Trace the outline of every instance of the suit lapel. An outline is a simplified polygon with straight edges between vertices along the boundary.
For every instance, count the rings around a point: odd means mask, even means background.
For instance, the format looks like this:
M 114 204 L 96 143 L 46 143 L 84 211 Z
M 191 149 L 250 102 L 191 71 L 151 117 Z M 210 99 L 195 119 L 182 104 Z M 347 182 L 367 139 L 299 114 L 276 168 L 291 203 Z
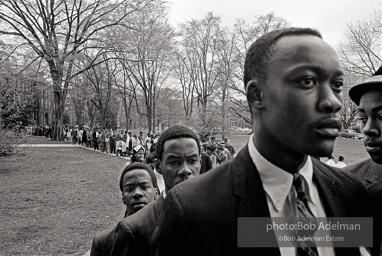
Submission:
M 233 189 L 234 194 L 240 198 L 238 213 L 238 217 L 270 217 L 266 196 L 258 171 L 249 154 L 248 145 L 246 145 L 233 160 L 231 165 L 232 169 Z M 280 256 L 280 252 L 278 248 L 248 248 L 249 252 L 249 255 L 263 255 Z M 274 238 L 276 240 L 275 235 Z

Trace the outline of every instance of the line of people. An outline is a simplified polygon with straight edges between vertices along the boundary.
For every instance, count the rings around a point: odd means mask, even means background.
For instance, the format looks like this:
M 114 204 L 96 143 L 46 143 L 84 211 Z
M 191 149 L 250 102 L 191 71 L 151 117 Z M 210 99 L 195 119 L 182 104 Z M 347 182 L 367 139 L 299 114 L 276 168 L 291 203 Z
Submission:
M 115 154 L 117 156 L 130 157 L 134 157 L 134 148 L 140 145 L 144 148 L 145 152 L 150 152 L 152 145 L 157 141 L 159 134 L 154 135 L 149 133 L 144 138 L 143 131 L 140 131 L 139 135 L 132 134 L 130 130 L 121 130 L 119 133 L 117 130 L 101 128 L 86 128 L 76 126 L 72 127 L 67 127 L 65 133 L 66 135 L 65 140 L 70 141 L 74 144 L 82 145 L 88 148 L 93 148 L 94 150 L 98 150 L 105 153 Z
M 158 139 L 155 153 L 158 171 L 163 175 L 165 187 L 157 199 L 148 204 L 142 203 L 132 204 L 141 210 L 127 216 L 103 235 L 97 234 L 93 241 L 91 255 L 157 255 L 161 256 L 196 255 L 264 255 L 277 256 L 300 255 L 320 256 L 379 255 L 381 244 L 381 211 L 378 206 L 382 198 L 382 68 L 369 80 L 349 90 L 350 97 L 359 107 L 360 117 L 364 124 L 365 146 L 372 159 L 339 170 L 327 165 L 315 158 L 329 156 L 333 151 L 335 139 L 342 128 L 340 114 L 343 98 L 344 74 L 335 50 L 324 42 L 319 31 L 307 28 L 287 28 L 266 33 L 254 42 L 247 52 L 244 67 L 244 85 L 253 123 L 253 132 L 246 146 L 232 159 L 217 166 L 203 175 L 199 175 L 202 164 L 202 148 L 198 138 L 190 129 L 180 126 L 169 127 Z M 312 222 L 318 217 L 373 218 L 373 229 L 358 233 L 354 244 L 344 246 L 328 241 L 325 246 L 317 246 L 316 241 L 296 240 L 291 247 L 284 246 L 280 235 L 299 235 L 300 230 L 262 230 L 263 226 L 238 225 L 239 219 L 258 218 L 277 219 L 283 217 L 299 220 L 308 216 Z M 129 194 L 130 202 L 145 202 L 153 198 L 143 193 L 151 187 L 143 185 L 151 182 L 139 181 L 137 170 L 136 178 L 127 177 L 126 172 L 121 177 L 122 198 Z M 263 237 L 242 237 L 240 229 L 252 228 L 267 236 L 273 246 L 250 246 L 245 242 L 252 242 Z M 371 234 L 372 243 L 363 239 Z

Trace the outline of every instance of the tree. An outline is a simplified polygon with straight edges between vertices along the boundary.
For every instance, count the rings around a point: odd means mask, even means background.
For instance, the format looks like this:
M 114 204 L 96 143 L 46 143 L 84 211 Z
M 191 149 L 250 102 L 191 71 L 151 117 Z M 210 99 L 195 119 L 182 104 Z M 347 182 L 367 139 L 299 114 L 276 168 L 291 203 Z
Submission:
M 344 40 L 339 44 L 338 49 L 339 56 L 341 63 L 345 70 L 346 78 L 345 84 L 349 85 L 349 87 L 362 82 L 365 78 L 373 75 L 382 64 L 382 9 L 380 8 L 373 13 L 368 19 L 362 21 L 358 21 L 348 24 L 344 32 Z M 355 125 L 358 117 L 358 106 L 352 102 L 348 96 L 348 87 L 346 87 L 344 93 L 344 103 L 341 112 L 341 116 L 343 128 L 346 129 Z
M 158 1 L 157 3 L 151 5 L 147 5 L 144 13 L 140 13 L 136 18 L 135 25 L 139 30 L 129 30 L 126 36 L 129 44 L 127 48 L 132 49 L 131 53 L 127 54 L 130 60 L 125 62 L 124 66 L 128 72 L 128 77 L 132 83 L 136 84 L 136 90 L 134 91 L 137 110 L 139 114 L 146 116 L 148 129 L 149 132 L 155 132 L 156 104 L 157 103 L 161 88 L 171 73 L 171 69 L 170 64 L 172 59 L 174 42 L 174 32 L 167 20 L 167 6 L 165 2 Z M 144 101 L 145 111 L 139 109 L 139 98 Z
M 251 44 L 258 38 L 268 32 L 278 29 L 284 28 L 289 26 L 289 23 L 284 18 L 277 16 L 272 12 L 256 17 L 253 23 L 249 24 L 245 21 L 241 19 L 238 19 L 234 26 L 234 30 L 233 32 L 236 39 L 236 55 L 234 61 L 236 63 L 235 77 L 236 82 L 232 88 L 233 92 L 230 99 L 233 104 L 231 109 L 235 114 L 246 122 L 252 125 L 252 120 L 249 115 L 250 111 L 246 100 L 243 77 L 244 77 L 244 62 L 246 54 Z
M 358 107 L 354 102 L 350 100 L 346 100 L 341 110 L 341 120 L 343 128 L 343 129 L 347 129 L 350 127 L 351 127 L 355 126 L 357 118 L 358 112 Z
M 90 100 L 93 104 L 99 111 L 99 120 L 102 127 L 106 127 L 106 116 L 111 98 L 112 94 L 112 90 L 114 83 L 115 79 L 114 79 L 116 72 L 117 68 L 113 60 L 108 60 L 107 54 L 103 54 L 99 57 L 103 59 L 102 63 L 96 66 L 93 66 L 82 73 L 86 78 L 85 82 L 82 86 L 90 86 L 93 92 L 92 94 L 93 96 Z M 95 59 L 91 56 L 86 54 L 86 60 L 84 60 L 84 66 L 88 66 L 88 62 Z
M 340 43 L 338 49 L 340 60 L 346 72 L 350 74 L 362 75 L 367 77 L 372 75 L 382 64 L 382 9 L 380 8 L 366 20 L 362 21 L 358 21 L 348 24 L 344 33 L 345 40 Z
M 207 107 L 211 96 L 217 83 L 217 79 L 219 72 L 215 69 L 218 62 L 217 49 L 219 37 L 221 36 L 220 17 L 215 16 L 210 11 L 203 20 L 193 20 L 187 23 L 181 25 L 181 32 L 183 39 L 182 46 L 185 50 L 187 61 L 182 63 L 189 63 L 189 69 L 188 73 L 197 97 L 202 126 L 208 127 Z
M 4 83 L 0 88 L 0 127 L 3 128 L 11 129 L 32 124 L 33 120 L 31 116 L 33 110 L 32 106 L 28 104 L 28 95 L 24 95 L 23 91 L 19 91 L 14 85 L 10 86 L 4 86 Z M 12 79 L 10 82 L 13 83 Z M 1 80 L 0 84 L 2 84 Z
M 128 23 L 124 21 L 136 12 L 148 1 L 140 0 L 97 0 L 93 1 L 79 0 L 43 0 L 27 1 L 10 0 L 0 2 L 0 19 L 1 23 L 0 35 L 8 35 L 20 42 L 14 48 L 27 47 L 31 49 L 35 52 L 36 56 L 33 62 L 38 59 L 43 59 L 49 68 L 51 78 L 53 86 L 55 115 L 54 128 L 54 139 L 62 139 L 64 107 L 69 85 L 72 78 L 73 66 L 76 56 L 88 47 L 92 47 L 91 42 L 97 40 L 97 36 L 106 28 L 122 25 L 129 29 Z
M 196 76 L 197 76 L 196 70 L 193 66 L 195 65 L 191 59 L 189 54 L 190 49 L 179 49 L 176 55 L 176 61 L 174 65 L 174 69 L 176 76 L 180 83 L 182 90 L 182 103 L 186 118 L 187 122 L 189 122 L 191 118 L 193 113 L 194 97 Z
M 219 63 L 218 70 L 219 74 L 218 78 L 220 90 L 220 102 L 221 110 L 220 114 L 222 122 L 222 136 L 225 137 L 228 130 L 228 114 L 227 103 L 229 103 L 231 89 L 229 88 L 235 87 L 234 80 L 234 75 L 235 67 L 236 63 L 234 61 L 235 53 L 236 39 L 234 35 L 224 31 L 220 40 L 219 40 L 218 63 Z
M 126 130 L 132 129 L 131 128 L 131 113 L 135 97 L 136 87 L 132 78 L 128 70 L 125 65 L 125 58 L 121 57 L 123 58 L 118 58 L 118 62 L 121 64 L 122 68 L 117 74 L 115 77 L 115 82 L 114 82 L 118 92 L 120 95 L 122 102 L 125 115 L 126 125 Z

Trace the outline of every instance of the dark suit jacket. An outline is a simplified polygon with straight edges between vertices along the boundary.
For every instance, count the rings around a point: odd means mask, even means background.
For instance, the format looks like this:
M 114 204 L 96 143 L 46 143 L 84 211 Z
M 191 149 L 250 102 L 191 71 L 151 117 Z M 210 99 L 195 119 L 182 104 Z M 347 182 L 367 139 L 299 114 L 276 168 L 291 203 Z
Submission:
M 127 217 L 118 223 L 114 235 L 114 242 L 111 254 L 113 256 L 137 255 L 144 256 L 150 256 L 150 240 L 155 229 L 157 227 L 164 201 L 163 194 L 161 194 L 159 198 L 154 201 L 143 208 L 135 214 Z
M 237 217 L 271 217 L 267 204 L 266 195 L 258 172 L 250 157 L 247 145 L 234 159 L 200 176 L 186 181 L 172 188 L 166 198 L 158 228 L 158 234 L 157 248 L 152 248 L 159 256 L 198 255 L 241 255 L 280 256 L 279 248 L 237 248 Z M 327 217 L 369 217 L 370 213 L 366 211 L 370 198 L 363 186 L 353 175 L 338 169 L 335 170 L 312 158 L 314 173 L 313 177 L 318 189 Z M 359 248 L 335 248 L 336 256 L 360 255 Z
M 202 174 L 210 170 L 211 168 L 212 170 L 212 162 L 210 158 L 207 154 L 203 153 L 201 153 L 201 165 L 200 174 Z
M 367 159 L 353 165 L 348 166 L 343 169 L 352 172 L 359 179 L 371 196 L 374 201 L 381 203 L 382 201 L 382 164 L 377 164 L 372 161 L 372 159 Z
M 369 193 L 373 201 L 373 205 L 376 206 L 374 210 L 375 212 L 374 216 L 375 216 L 374 226 L 377 231 L 382 229 L 382 222 L 381 218 L 382 214 L 382 211 L 380 206 L 382 201 L 382 164 L 373 163 L 372 159 L 367 159 L 358 163 L 346 167 L 343 169 L 349 171 L 352 173 L 359 179 Z M 377 232 L 374 243 L 381 244 L 382 234 L 378 234 Z M 380 255 L 378 250 L 381 246 L 376 246 L 373 252 L 374 255 Z
M 91 251 L 90 255 L 93 256 L 103 256 L 110 255 L 114 239 L 113 237 L 116 225 L 113 225 L 113 226 L 99 232 L 97 232 L 93 239 L 92 245 L 91 247 Z

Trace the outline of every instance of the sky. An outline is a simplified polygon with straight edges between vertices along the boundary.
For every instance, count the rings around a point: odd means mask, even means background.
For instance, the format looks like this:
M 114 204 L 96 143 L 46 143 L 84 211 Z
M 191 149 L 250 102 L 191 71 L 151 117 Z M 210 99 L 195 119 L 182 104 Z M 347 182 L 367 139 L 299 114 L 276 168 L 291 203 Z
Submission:
M 172 3 L 169 18 L 170 23 L 175 27 L 179 24 L 194 19 L 202 19 L 210 11 L 221 17 L 223 26 L 231 28 L 235 22 L 237 18 L 242 18 L 249 23 L 253 22 L 256 15 L 264 15 L 272 11 L 278 16 L 280 16 L 287 20 L 292 26 L 301 27 L 308 27 L 318 29 L 321 33 L 325 41 L 335 47 L 340 42 L 344 40 L 343 35 L 347 25 L 353 22 L 365 20 L 373 14 L 374 10 L 382 7 L 382 0 L 228 0 L 170 0 Z

